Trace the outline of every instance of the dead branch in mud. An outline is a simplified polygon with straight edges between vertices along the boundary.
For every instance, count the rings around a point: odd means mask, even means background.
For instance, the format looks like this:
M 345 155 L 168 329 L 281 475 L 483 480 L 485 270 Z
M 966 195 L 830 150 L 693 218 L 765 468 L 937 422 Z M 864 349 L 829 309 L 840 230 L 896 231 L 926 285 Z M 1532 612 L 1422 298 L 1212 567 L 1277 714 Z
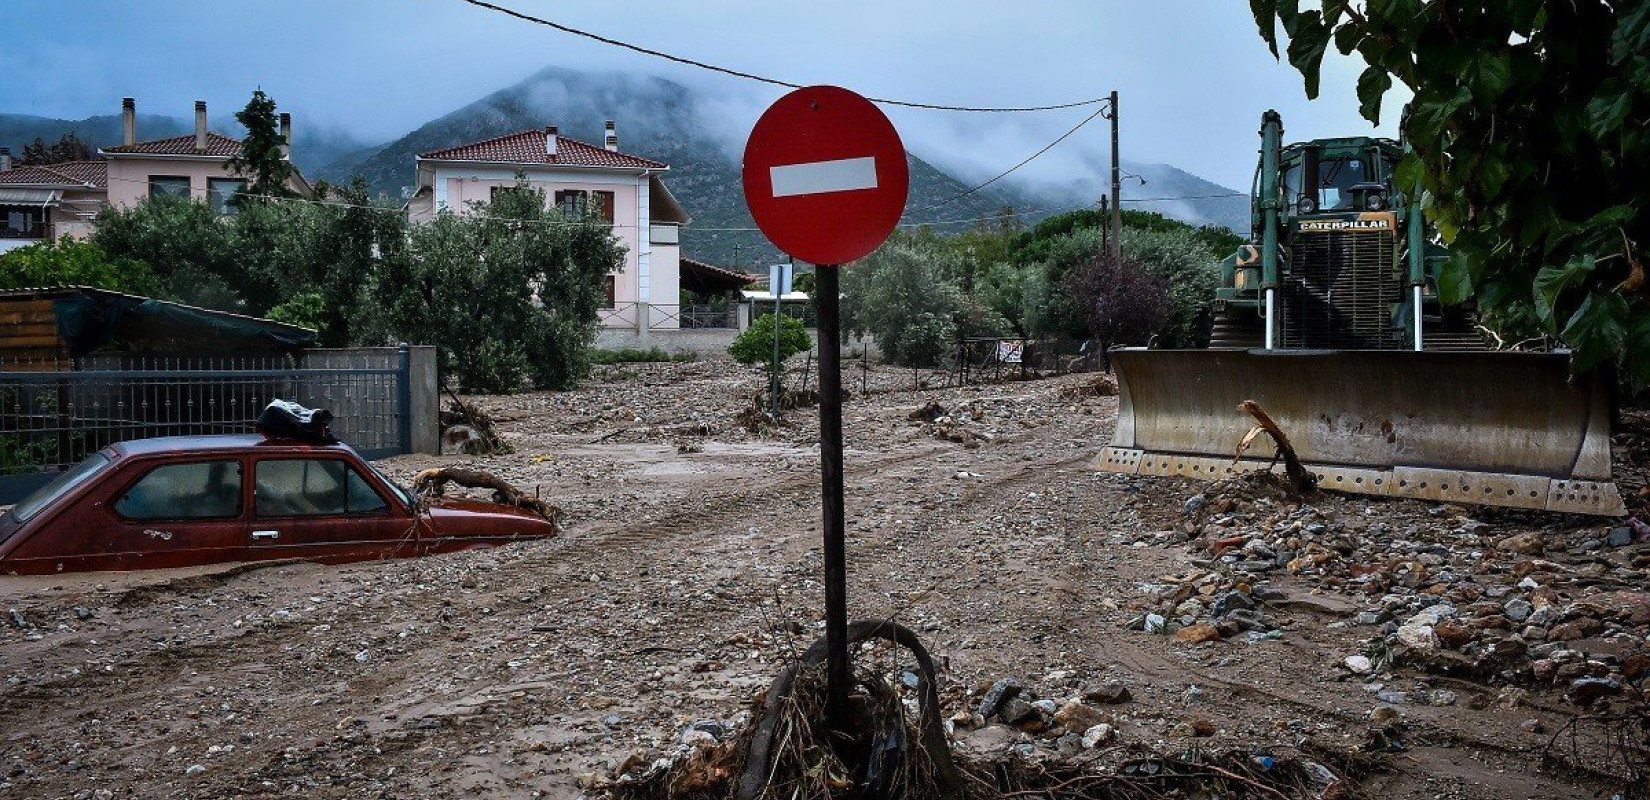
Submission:
M 444 443 L 461 452 L 474 455 L 506 454 L 512 451 L 511 446 L 498 435 L 491 416 L 474 404 L 465 401 L 443 383 L 442 388 L 448 396 L 453 406 L 451 410 L 443 409 L 439 414 Z
M 527 510 L 547 520 L 560 529 L 561 510 L 556 506 L 521 492 L 507 482 L 485 471 L 455 467 L 425 469 L 414 477 L 413 492 L 420 496 L 441 496 L 447 483 L 455 483 L 468 488 L 493 489 L 495 502 Z
M 1284 460 L 1286 473 L 1292 487 L 1298 492 L 1310 491 L 1315 485 L 1315 480 L 1300 462 L 1286 435 L 1255 400 L 1245 400 L 1239 405 L 1238 410 L 1247 413 L 1256 419 L 1258 424 L 1246 434 L 1238 446 L 1234 458 L 1234 463 L 1240 459 L 1244 453 L 1261 432 L 1267 433 L 1275 443 L 1278 456 Z

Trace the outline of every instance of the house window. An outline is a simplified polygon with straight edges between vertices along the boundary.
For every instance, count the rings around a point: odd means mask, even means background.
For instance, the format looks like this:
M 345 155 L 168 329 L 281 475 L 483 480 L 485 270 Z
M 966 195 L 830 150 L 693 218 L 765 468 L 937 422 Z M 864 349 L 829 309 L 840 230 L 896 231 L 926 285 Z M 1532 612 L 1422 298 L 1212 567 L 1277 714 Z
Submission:
M 555 192 L 555 203 L 557 207 L 564 215 L 577 219 L 582 219 L 587 212 L 589 199 L 589 193 L 583 190 L 561 190 Z
M 208 181 L 209 203 L 214 210 L 221 215 L 230 215 L 238 213 L 238 207 L 230 201 L 246 186 L 246 180 L 213 178 Z
M 614 192 L 608 191 L 596 191 L 592 193 L 594 205 L 602 220 L 610 224 L 614 222 L 615 217 L 614 213 Z
M 188 198 L 190 194 L 190 178 L 186 176 L 175 176 L 151 175 L 149 179 L 149 194 L 150 198 L 159 197 L 167 197 Z
M 43 208 L 28 206 L 12 206 L 8 207 L 0 207 L 0 238 L 44 238 L 45 226 L 45 212 Z
M 607 308 L 616 308 L 616 276 L 611 274 L 605 275 L 604 284 L 605 302 Z

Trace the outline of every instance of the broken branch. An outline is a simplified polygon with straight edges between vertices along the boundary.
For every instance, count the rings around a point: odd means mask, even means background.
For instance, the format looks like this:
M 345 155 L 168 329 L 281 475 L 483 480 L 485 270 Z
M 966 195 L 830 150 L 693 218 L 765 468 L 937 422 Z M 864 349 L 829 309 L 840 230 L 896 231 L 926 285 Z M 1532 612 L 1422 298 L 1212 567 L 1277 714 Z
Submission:
M 469 488 L 493 489 L 495 502 L 527 510 L 555 525 L 559 533 L 561 512 L 558 507 L 534 497 L 527 496 L 505 481 L 485 471 L 453 467 L 425 469 L 415 476 L 413 490 L 419 496 L 441 496 L 447 483 L 451 482 Z
M 1250 430 L 1240 443 L 1234 456 L 1234 463 L 1239 460 L 1261 431 L 1273 438 L 1278 455 L 1284 459 L 1286 474 L 1292 487 L 1298 492 L 1304 492 L 1314 488 L 1315 480 L 1300 462 L 1286 435 L 1259 404 L 1252 400 L 1245 400 L 1239 405 L 1238 410 L 1247 413 L 1257 421 L 1257 427 Z

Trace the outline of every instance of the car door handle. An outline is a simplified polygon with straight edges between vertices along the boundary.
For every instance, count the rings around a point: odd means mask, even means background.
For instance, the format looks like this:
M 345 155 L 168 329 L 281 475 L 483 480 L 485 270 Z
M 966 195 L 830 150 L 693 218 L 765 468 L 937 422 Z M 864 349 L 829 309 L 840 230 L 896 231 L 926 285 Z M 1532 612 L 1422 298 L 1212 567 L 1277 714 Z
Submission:
M 252 532 L 252 540 L 269 540 L 278 539 L 280 534 L 275 530 L 258 530 Z

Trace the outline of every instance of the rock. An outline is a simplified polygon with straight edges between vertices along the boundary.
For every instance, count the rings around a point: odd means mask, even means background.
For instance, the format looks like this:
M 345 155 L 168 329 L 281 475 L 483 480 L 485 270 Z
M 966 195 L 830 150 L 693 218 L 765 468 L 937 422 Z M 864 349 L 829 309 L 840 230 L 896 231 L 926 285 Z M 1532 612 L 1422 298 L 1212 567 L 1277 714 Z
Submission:
M 1382 621 L 1383 613 L 1376 611 L 1362 611 L 1353 616 L 1353 623 L 1358 625 L 1365 626 L 1377 625 Z
M 1497 542 L 1497 548 L 1506 551 L 1524 555 L 1537 556 L 1544 554 L 1544 541 L 1541 533 L 1537 531 L 1532 531 L 1506 537 Z
M 1202 493 L 1191 497 L 1186 500 L 1183 506 L 1182 513 L 1187 516 L 1191 516 L 1204 506 L 1207 498 Z
M 1211 721 L 1201 718 L 1195 718 L 1187 721 L 1176 727 L 1176 732 L 1190 737 L 1206 737 L 1215 735 L 1216 728 Z
M 1595 619 L 1585 617 L 1556 625 L 1548 631 L 1548 641 L 1572 641 L 1589 637 L 1602 628 L 1602 624 Z
M 1104 716 L 1096 709 L 1080 700 L 1072 700 L 1060 707 L 1053 715 L 1054 721 L 1071 731 L 1086 731 L 1105 722 Z
M 1018 695 L 1014 695 L 996 706 L 996 716 L 1005 723 L 1013 725 L 1034 720 L 1040 720 L 1039 712 L 1034 706 Z
M 1414 693 L 1414 699 L 1430 706 L 1441 707 L 1455 705 L 1458 696 L 1451 690 L 1440 689 Z
M 1128 702 L 1132 699 L 1129 689 L 1120 682 L 1108 682 L 1087 691 L 1083 695 L 1084 702 L 1094 704 L 1118 704 Z
M 1412 649 L 1423 652 L 1427 652 L 1437 649 L 1440 644 L 1432 625 L 1409 622 L 1399 627 L 1396 634 L 1398 642 Z
M 1343 663 L 1348 670 L 1356 675 L 1367 675 L 1374 669 L 1371 661 L 1368 657 L 1361 655 L 1354 655 L 1346 658 Z
M 204 765 L 196 763 L 188 766 L 185 770 L 185 775 L 192 776 L 205 772 L 207 768 Z
M 30 625 L 17 608 L 9 608 L 8 613 L 9 619 L 14 626 L 20 629 L 28 629 Z
M 679 739 L 681 744 L 696 748 L 699 747 L 712 745 L 716 743 L 716 737 L 705 731 L 690 728 L 682 733 Z
M 1620 526 L 1611 529 L 1606 540 L 1609 546 L 1618 548 L 1627 546 L 1633 543 L 1634 537 L 1632 528 L 1625 526 Z
M 1053 699 L 1038 699 L 1032 702 L 1032 706 L 1043 716 L 1052 718 L 1057 712 L 1060 706 Z
M 1145 616 L 1142 630 L 1148 633 L 1160 633 L 1164 631 L 1167 622 L 1166 618 L 1161 615 L 1154 613 L 1149 613 Z
M 1204 605 L 1199 601 L 1195 599 L 1188 599 L 1178 604 L 1174 610 L 1174 615 L 1178 617 L 1196 617 L 1201 616 L 1204 610 Z
M 1218 619 L 1235 610 L 1252 610 L 1256 607 L 1254 601 L 1247 595 L 1238 591 L 1230 591 L 1221 595 L 1215 600 L 1212 611 L 1212 616 Z
M 1511 620 L 1515 622 L 1522 622 L 1528 620 L 1534 612 L 1534 608 L 1530 602 L 1522 598 L 1515 597 L 1507 601 L 1503 606 L 1503 613 Z
M 76 606 L 71 610 L 77 620 L 84 621 L 92 619 L 94 615 L 90 610 L 80 606 Z
M 1220 632 L 1215 626 L 1205 623 L 1201 623 L 1180 629 L 1173 634 L 1174 638 L 1181 641 L 1193 643 L 1200 643 L 1214 641 L 1219 641 L 1222 637 Z
M 1572 702 L 1584 707 L 1589 706 L 1602 698 L 1620 693 L 1622 686 L 1617 680 L 1606 678 L 1587 677 L 1573 680 L 1567 692 Z
M 1082 738 L 1082 744 L 1085 748 L 1092 749 L 1111 742 L 1117 738 L 1117 732 L 1111 725 L 1102 723 L 1093 726 L 1084 731 Z
M 1452 621 L 1443 621 L 1433 627 L 1434 634 L 1443 646 L 1452 649 L 1457 649 L 1473 640 L 1476 636 L 1476 631 L 1469 626 Z
M 997 712 L 999 705 L 1005 701 L 1018 695 L 1024 688 L 1024 684 L 1019 679 L 1012 677 L 1006 677 L 993 684 L 991 688 L 983 695 L 980 702 L 976 708 L 976 713 L 985 718 L 990 718 Z
M 1527 718 L 1521 722 L 1520 726 L 1523 731 L 1536 734 L 1543 733 L 1545 729 L 1541 721 L 1535 718 Z
M 1369 716 L 1372 723 L 1383 727 L 1390 726 L 1399 722 L 1401 718 L 1399 711 L 1394 707 L 1382 705 L 1384 706 L 1378 706 L 1371 711 Z

